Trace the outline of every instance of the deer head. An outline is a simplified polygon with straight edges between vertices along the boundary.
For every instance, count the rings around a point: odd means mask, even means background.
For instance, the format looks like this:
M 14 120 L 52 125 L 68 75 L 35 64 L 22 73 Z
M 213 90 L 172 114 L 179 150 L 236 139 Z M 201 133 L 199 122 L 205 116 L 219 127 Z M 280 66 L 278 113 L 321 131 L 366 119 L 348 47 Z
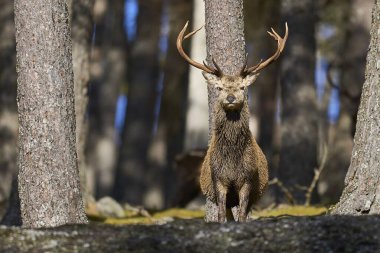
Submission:
M 285 25 L 285 34 L 283 38 L 275 32 L 272 27 L 270 32 L 267 33 L 277 41 L 277 50 L 271 57 L 264 61 L 261 60 L 257 65 L 247 68 L 247 54 L 244 66 L 242 68 L 239 74 L 232 76 L 224 74 L 213 58 L 212 60 L 214 67 L 209 66 L 205 62 L 199 63 L 191 59 L 184 51 L 182 45 L 183 41 L 191 37 L 203 27 L 196 30 L 185 35 L 185 32 L 188 26 L 188 22 L 187 21 L 177 38 L 177 48 L 181 56 L 191 65 L 199 69 L 203 70 L 203 75 L 208 83 L 216 88 L 217 92 L 217 100 L 225 110 L 237 110 L 241 109 L 246 98 L 247 88 L 250 85 L 257 79 L 260 71 L 278 59 L 284 48 L 288 35 L 288 27 L 286 22 Z

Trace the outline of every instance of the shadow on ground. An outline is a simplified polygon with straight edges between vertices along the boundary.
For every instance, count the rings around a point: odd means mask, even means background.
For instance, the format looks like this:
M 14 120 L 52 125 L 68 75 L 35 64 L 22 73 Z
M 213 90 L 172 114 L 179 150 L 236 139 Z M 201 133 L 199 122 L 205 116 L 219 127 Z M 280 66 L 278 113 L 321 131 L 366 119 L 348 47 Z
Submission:
M 313 217 L 289 217 L 260 219 L 243 224 L 234 223 L 218 224 L 205 224 L 202 219 L 178 220 L 162 225 L 109 225 L 93 222 L 88 225 L 65 226 L 53 229 L 41 229 L 37 230 L 5 227 L 0 225 L 0 252 L 130 252 L 205 252 L 210 253 L 219 252 L 293 252 L 380 252 L 380 216 L 353 217 L 349 216 L 315 216 Z

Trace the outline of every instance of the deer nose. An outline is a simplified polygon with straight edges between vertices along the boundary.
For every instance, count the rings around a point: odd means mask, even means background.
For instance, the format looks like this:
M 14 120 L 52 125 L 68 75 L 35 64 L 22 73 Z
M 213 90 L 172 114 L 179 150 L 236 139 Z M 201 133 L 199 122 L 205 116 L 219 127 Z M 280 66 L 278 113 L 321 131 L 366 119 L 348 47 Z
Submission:
M 230 103 L 234 102 L 235 100 L 235 96 L 231 95 L 228 95 L 227 97 L 227 101 Z

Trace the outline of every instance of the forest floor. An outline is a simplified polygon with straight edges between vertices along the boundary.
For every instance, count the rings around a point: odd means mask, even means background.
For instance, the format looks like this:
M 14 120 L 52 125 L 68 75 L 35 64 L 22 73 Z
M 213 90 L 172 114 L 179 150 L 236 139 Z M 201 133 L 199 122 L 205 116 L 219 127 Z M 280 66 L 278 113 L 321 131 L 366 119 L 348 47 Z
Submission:
M 294 253 L 303 252 L 380 252 L 380 216 L 360 216 L 362 217 L 321 215 L 315 216 L 298 216 L 280 215 L 284 211 L 271 213 L 277 217 L 259 218 L 246 223 L 229 222 L 224 224 L 206 223 L 200 218 L 183 219 L 188 215 L 187 211 L 170 210 L 149 216 L 151 223 L 133 220 L 132 224 L 126 225 L 126 219 L 105 219 L 92 220 L 89 225 L 76 225 L 64 226 L 52 229 L 23 229 L 15 227 L 0 226 L 0 252 L 101 252 L 205 252 L 209 253 L 218 252 L 290 252 Z M 199 212 L 191 211 L 192 216 L 203 215 Z M 311 211 L 317 213 L 318 208 Z M 124 225 L 114 225 L 119 223 Z

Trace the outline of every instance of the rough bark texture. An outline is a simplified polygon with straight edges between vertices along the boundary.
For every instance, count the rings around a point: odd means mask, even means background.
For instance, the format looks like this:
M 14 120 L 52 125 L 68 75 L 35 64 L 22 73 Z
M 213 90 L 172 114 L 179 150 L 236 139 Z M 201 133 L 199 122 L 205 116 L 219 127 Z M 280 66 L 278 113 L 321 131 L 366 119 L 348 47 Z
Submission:
M 91 55 L 91 78 L 89 109 L 89 125 L 87 142 L 86 147 L 86 158 L 89 172 L 93 173 L 95 178 L 94 182 L 95 186 L 90 186 L 88 181 L 87 187 L 95 191 L 96 197 L 102 197 L 107 195 L 111 195 L 114 178 L 114 169 L 116 165 L 117 155 L 117 147 L 119 134 L 115 130 L 115 118 L 117 99 L 121 92 L 121 88 L 126 85 L 127 45 L 126 34 L 124 28 L 124 1 L 110 1 L 96 0 L 94 10 L 94 19 L 96 27 L 94 46 Z
M 160 253 L 165 252 L 186 253 L 190 252 L 211 253 L 231 252 L 248 253 L 256 252 L 273 253 L 341 252 L 350 253 L 371 253 L 380 251 L 380 232 L 379 228 L 380 218 L 376 216 L 356 217 L 322 216 L 320 217 L 289 217 L 280 219 L 272 218 L 245 223 L 207 224 L 200 220 L 181 220 L 163 225 L 149 225 L 117 226 L 97 224 L 85 226 L 66 226 L 53 229 L 34 230 L 30 229 L 8 228 L 0 225 L 0 251 L 10 253 L 49 252 L 67 252 L 100 253 L 107 252 L 120 253 L 129 252 Z
M 17 130 L 18 126 L 17 119 L 16 90 L 16 62 L 14 28 L 13 1 L 7 0 L 1 0 L 0 3 L 0 82 L 0 203 L 6 202 L 9 196 L 12 179 L 17 173 L 16 157 L 17 155 Z
M 156 183 L 159 183 L 164 199 L 164 206 L 172 205 L 174 196 L 177 188 L 177 178 L 173 167 L 176 155 L 180 154 L 183 150 L 185 134 L 188 80 L 189 66 L 178 53 L 176 46 L 176 41 L 178 34 L 182 27 L 191 16 L 192 12 L 192 1 L 184 0 L 173 0 L 168 2 L 169 27 L 168 42 L 168 48 L 164 70 L 164 76 L 162 100 L 157 133 L 151 146 L 153 157 L 151 157 L 152 167 L 156 174 Z M 189 47 L 185 46 L 187 52 Z
M 159 73 L 159 63 L 158 59 L 159 51 L 158 45 L 160 36 L 160 30 L 162 7 L 162 0 L 138 0 L 139 10 L 137 21 L 137 31 L 136 38 L 131 46 L 130 53 L 128 60 L 128 104 L 126 116 L 126 121 L 123 134 L 123 141 L 119 157 L 115 179 L 114 192 L 115 198 L 120 201 L 125 201 L 135 204 L 151 204 L 144 199 L 149 197 L 148 186 L 156 181 L 156 174 L 151 170 L 149 170 L 147 159 L 148 149 L 152 139 L 153 126 L 157 95 L 157 88 Z M 153 195 L 161 195 L 161 193 L 152 192 Z
M 280 72 L 281 92 L 281 142 L 280 159 L 278 175 L 279 179 L 284 183 L 286 187 L 292 190 L 295 198 L 303 204 L 304 199 L 304 191 L 297 189 L 297 186 L 307 186 L 311 183 L 317 163 L 317 143 L 318 139 L 317 124 L 318 116 L 314 83 L 315 57 L 315 0 L 298 1 L 290 0 L 282 0 L 283 22 L 287 21 L 289 26 L 289 37 L 282 58 L 282 64 Z
M 245 62 L 245 51 L 244 28 L 243 0 L 230 1 L 226 0 L 205 0 L 206 33 L 207 55 L 207 61 L 209 65 L 212 65 L 212 59 L 213 57 L 225 75 L 238 75 Z M 211 135 L 211 130 L 214 125 L 213 114 L 214 116 L 214 103 L 216 96 L 215 88 L 208 84 L 209 112 L 209 138 Z M 217 221 L 217 206 L 207 199 L 206 202 L 206 215 L 205 220 L 209 222 L 212 221 Z
M 75 103 L 76 125 L 76 142 L 78 161 L 79 175 L 80 173 L 81 188 L 84 200 L 86 200 L 86 196 L 89 194 L 86 186 L 86 165 L 84 153 L 87 131 L 87 124 L 86 113 L 88 101 L 88 85 L 90 77 L 89 63 L 90 59 L 90 52 L 92 29 L 93 27 L 92 22 L 92 12 L 94 0 L 78 0 L 73 2 L 72 9 L 72 29 L 73 51 L 73 63 L 74 81 Z
M 354 140 L 354 144 L 351 161 L 351 164 L 345 179 L 345 187 L 343 193 L 339 202 L 334 209 L 334 213 L 339 214 L 351 214 L 355 215 L 364 214 L 380 214 L 380 151 L 380 143 L 379 139 L 380 133 L 380 125 L 379 121 L 380 113 L 380 88 L 379 90 L 380 77 L 380 1 L 376 0 L 375 3 L 372 16 L 371 39 L 369 52 L 367 57 L 366 78 L 363 88 L 357 121 L 357 129 Z
M 67 2 L 63 0 L 53 0 L 49 2 L 42 0 L 31 1 L 27 0 L 15 0 L 15 22 L 16 26 L 18 86 L 17 95 L 19 118 L 19 190 L 23 225 L 27 227 L 48 227 L 71 223 L 85 223 L 87 219 L 85 215 L 81 196 L 75 144 L 75 126 L 74 93 L 70 26 Z

